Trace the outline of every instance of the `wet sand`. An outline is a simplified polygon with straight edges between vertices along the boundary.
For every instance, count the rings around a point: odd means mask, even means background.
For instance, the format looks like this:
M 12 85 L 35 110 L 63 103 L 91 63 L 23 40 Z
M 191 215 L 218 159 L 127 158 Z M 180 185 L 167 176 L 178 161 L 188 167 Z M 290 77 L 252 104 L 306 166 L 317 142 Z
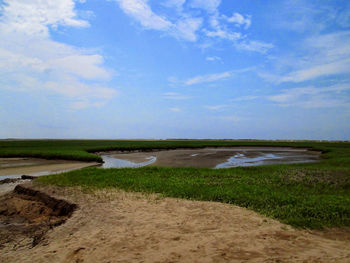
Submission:
M 87 194 L 82 193 L 78 188 L 35 187 L 57 198 L 66 200 L 78 204 L 79 208 L 66 223 L 47 232 L 38 245 L 31 249 L 31 241 L 24 239 L 14 243 L 6 243 L 0 250 L 0 262 L 271 262 L 315 262 L 349 262 L 350 254 L 350 229 L 333 229 L 324 231 L 297 230 L 251 211 L 235 206 L 221 203 L 193 201 L 169 198 L 163 198 L 157 195 L 146 195 L 138 193 L 128 193 L 116 190 L 103 190 Z
M 233 156 L 242 154 L 247 158 L 251 160 L 262 158 L 263 159 L 266 154 L 276 155 L 276 158 L 272 158 L 260 161 L 259 162 L 255 161 L 256 165 L 265 164 L 297 163 L 304 162 L 315 162 L 320 160 L 320 152 L 314 151 L 310 151 L 306 149 L 301 149 L 282 147 L 234 147 L 230 148 L 215 148 L 193 149 L 185 149 L 167 150 L 147 152 L 125 152 L 110 154 L 113 158 L 130 161 L 136 163 L 140 163 L 144 162 L 149 158 L 153 156 L 158 159 L 149 166 L 181 167 L 213 168 L 214 168 L 219 164 L 225 163 Z M 254 164 L 253 160 L 250 164 Z
M 46 175 L 48 174 L 79 169 L 86 167 L 99 165 L 99 163 L 72 161 L 62 160 L 48 160 L 36 158 L 0 158 L 0 180 L 7 178 L 17 178 L 24 174 L 37 176 L 40 175 Z

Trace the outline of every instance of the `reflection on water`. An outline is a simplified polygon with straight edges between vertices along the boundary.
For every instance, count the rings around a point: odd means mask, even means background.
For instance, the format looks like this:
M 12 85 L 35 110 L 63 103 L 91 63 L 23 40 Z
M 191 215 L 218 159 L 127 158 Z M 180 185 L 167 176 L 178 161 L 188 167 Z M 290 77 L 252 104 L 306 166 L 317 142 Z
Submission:
M 102 165 L 102 168 L 136 168 L 146 166 L 155 162 L 157 159 L 156 157 L 152 156 L 145 158 L 147 161 L 139 163 L 135 163 L 130 161 L 119 159 L 104 155 L 105 156 L 101 156 L 104 162 Z

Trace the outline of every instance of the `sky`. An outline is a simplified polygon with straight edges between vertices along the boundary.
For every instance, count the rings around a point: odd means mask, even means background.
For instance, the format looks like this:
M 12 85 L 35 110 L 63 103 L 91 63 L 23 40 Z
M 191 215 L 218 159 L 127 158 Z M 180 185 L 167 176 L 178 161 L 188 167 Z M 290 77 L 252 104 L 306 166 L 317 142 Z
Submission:
M 139 138 L 151 139 L 184 138 L 350 140 L 350 1 L 286 0 L 248 0 L 242 1 L 228 0 L 0 0 L 0 138 L 94 138 L 98 139 Z

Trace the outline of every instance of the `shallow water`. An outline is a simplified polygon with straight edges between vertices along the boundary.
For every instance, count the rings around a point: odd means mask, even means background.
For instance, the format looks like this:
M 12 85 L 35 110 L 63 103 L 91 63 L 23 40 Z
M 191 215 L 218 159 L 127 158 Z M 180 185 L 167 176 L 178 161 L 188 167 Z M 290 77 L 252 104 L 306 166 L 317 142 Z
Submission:
M 282 158 L 275 154 L 264 154 L 261 156 L 250 158 L 241 153 L 239 153 L 229 158 L 226 162 L 222 163 L 219 164 L 215 166 L 215 169 L 237 167 L 242 166 L 240 167 L 251 166 L 255 166 L 264 164 L 265 161 L 269 160 L 273 160 Z
M 104 155 L 102 156 L 101 156 L 104 162 L 102 165 L 102 168 L 137 168 L 149 165 L 153 163 L 157 160 L 157 158 L 153 156 L 147 157 L 145 158 L 147 161 L 139 163 L 131 162 L 131 161 L 114 158 L 110 156 Z

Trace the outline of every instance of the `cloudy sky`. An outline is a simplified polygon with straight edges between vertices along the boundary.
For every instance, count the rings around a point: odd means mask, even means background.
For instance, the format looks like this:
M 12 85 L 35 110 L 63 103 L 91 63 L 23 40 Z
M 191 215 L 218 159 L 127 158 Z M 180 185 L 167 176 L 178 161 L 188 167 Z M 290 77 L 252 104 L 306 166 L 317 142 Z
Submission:
M 350 139 L 350 1 L 284 0 L 268 1 L 260 0 L 0 0 L 0 138 L 248 138 L 273 139 Z

